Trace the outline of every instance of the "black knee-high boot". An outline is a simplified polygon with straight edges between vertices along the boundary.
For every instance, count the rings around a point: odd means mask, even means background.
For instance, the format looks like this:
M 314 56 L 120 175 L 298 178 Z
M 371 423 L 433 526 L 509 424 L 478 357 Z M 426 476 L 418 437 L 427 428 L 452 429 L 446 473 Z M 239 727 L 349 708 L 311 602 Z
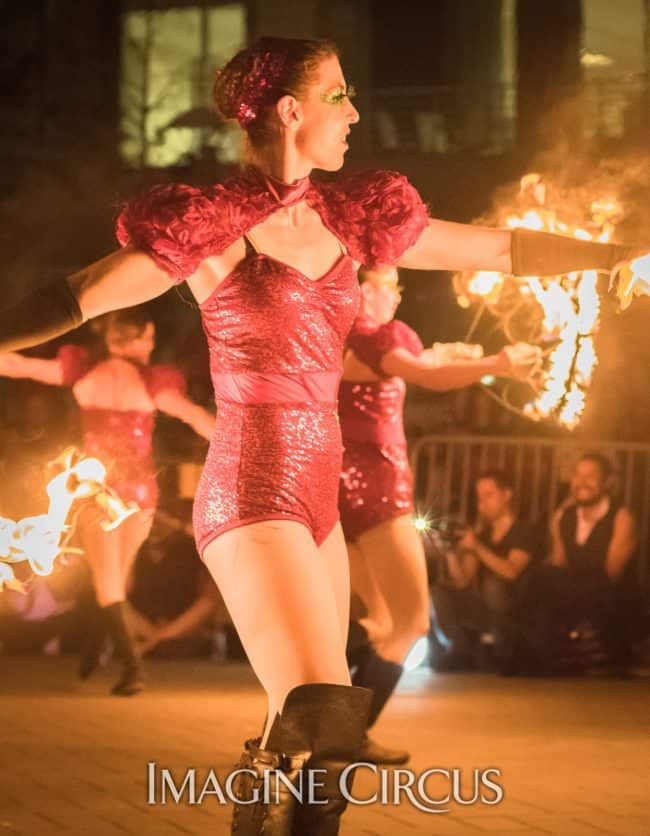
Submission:
M 111 690 L 112 695 L 125 696 L 131 696 L 143 690 L 144 686 L 139 655 L 136 650 L 134 641 L 128 629 L 124 612 L 124 602 L 117 602 L 103 608 L 106 615 L 108 631 L 113 641 L 117 655 L 121 658 L 124 666 L 122 677 Z
M 87 679 L 98 666 L 107 631 L 106 611 L 98 605 L 94 600 L 92 604 L 88 606 L 85 618 L 85 635 L 82 643 L 78 673 L 80 679 Z
M 348 803 L 339 786 L 339 779 L 344 769 L 357 759 L 358 749 L 366 724 L 371 695 L 366 689 L 325 683 L 299 685 L 288 693 L 281 715 L 277 715 L 269 734 L 265 749 L 259 749 L 259 739 L 247 741 L 246 749 L 236 768 L 248 771 L 240 775 L 236 783 L 235 793 L 239 803 L 235 803 L 231 833 L 242 836 L 336 836 L 339 831 L 340 818 Z M 310 770 L 319 770 L 313 773 L 313 800 L 327 803 L 309 804 Z M 349 775 L 345 785 L 351 791 L 353 775 Z M 264 796 L 265 787 L 268 794 L 266 802 Z M 253 803 L 241 804 L 257 798 Z
M 355 668 L 362 664 L 368 657 L 368 653 L 373 650 L 368 633 L 364 625 L 357 621 L 350 621 L 346 649 L 346 656 L 349 668 Z
M 383 708 L 395 689 L 403 672 L 403 666 L 386 660 L 377 654 L 374 649 L 370 649 L 366 656 L 359 664 L 352 678 L 352 683 L 357 686 L 371 689 L 373 693 L 368 719 L 368 728 L 373 726 Z
M 374 725 L 381 711 L 393 692 L 403 672 L 403 666 L 385 660 L 377 654 L 369 639 L 366 629 L 357 622 L 351 622 L 346 652 L 348 663 L 353 670 L 352 685 L 371 689 L 373 693 L 368 720 L 368 728 Z M 410 755 L 408 751 L 386 747 L 368 737 L 366 733 L 362 742 L 359 759 L 377 764 L 398 765 L 408 762 Z

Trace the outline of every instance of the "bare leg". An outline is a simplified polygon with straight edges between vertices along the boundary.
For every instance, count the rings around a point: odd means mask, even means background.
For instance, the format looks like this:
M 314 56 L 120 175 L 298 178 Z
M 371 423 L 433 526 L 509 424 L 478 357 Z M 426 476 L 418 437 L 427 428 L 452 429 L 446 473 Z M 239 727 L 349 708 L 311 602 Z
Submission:
M 268 715 L 263 747 L 276 714 L 282 710 L 287 693 L 297 685 L 316 682 L 349 685 L 350 681 L 345 655 L 343 624 L 346 604 L 338 600 L 345 588 L 341 566 L 347 558 L 342 537 L 336 528 L 319 552 L 308 529 L 298 522 L 279 520 L 251 524 L 223 533 L 205 548 L 203 558 L 220 590 L 251 664 L 268 696 Z
M 90 507 L 83 510 L 80 520 L 80 538 L 85 557 L 90 567 L 93 582 L 99 606 L 104 607 L 124 600 L 125 594 L 121 565 L 121 535 L 118 529 L 107 532 L 103 531 L 100 526 L 101 514 L 97 509 Z
M 121 536 L 121 573 L 123 580 L 125 596 L 129 588 L 129 581 L 134 563 L 140 548 L 149 536 L 154 521 L 154 509 L 144 509 L 125 520 L 117 529 Z
M 369 639 L 376 646 L 391 636 L 392 622 L 391 614 L 384 597 L 370 569 L 370 557 L 362 551 L 356 543 L 348 542 L 347 546 L 350 568 L 350 581 L 352 592 L 358 596 L 366 607 L 367 615 L 359 619 L 359 623 L 365 628 Z
M 128 576 L 139 547 L 148 535 L 152 522 L 153 514 L 151 510 L 141 511 L 129 518 L 118 528 L 107 532 L 102 530 L 97 509 L 90 507 L 85 510 L 82 529 L 82 543 L 90 565 L 98 602 L 103 612 L 104 623 L 113 641 L 117 654 L 122 660 L 124 667 L 122 677 L 112 690 L 115 695 L 130 696 L 141 691 L 144 686 L 141 675 L 140 660 L 125 615 L 125 605 Z M 81 664 L 85 674 L 88 668 L 92 669 L 91 661 L 84 659 Z
M 84 552 L 90 566 L 98 602 L 101 607 L 125 600 L 128 578 L 139 548 L 149 535 L 153 519 L 153 513 L 150 509 L 141 511 L 126 520 L 116 529 L 106 532 L 100 527 L 101 516 L 90 507 L 84 514 L 81 524 L 80 533 Z
M 335 599 L 339 619 L 340 631 L 344 647 L 346 643 L 349 625 L 350 601 L 350 575 L 348 558 L 345 541 L 340 523 L 339 522 L 318 549 L 319 559 L 323 566 L 324 571 L 328 574 Z
M 391 620 L 390 635 L 377 645 L 377 650 L 384 659 L 398 664 L 402 664 L 410 648 L 417 639 L 428 632 L 429 622 L 428 587 L 425 558 L 422 543 L 409 515 L 404 515 L 385 522 L 362 534 L 358 541 L 358 546 L 365 559 L 367 570 L 371 575 L 390 614 Z

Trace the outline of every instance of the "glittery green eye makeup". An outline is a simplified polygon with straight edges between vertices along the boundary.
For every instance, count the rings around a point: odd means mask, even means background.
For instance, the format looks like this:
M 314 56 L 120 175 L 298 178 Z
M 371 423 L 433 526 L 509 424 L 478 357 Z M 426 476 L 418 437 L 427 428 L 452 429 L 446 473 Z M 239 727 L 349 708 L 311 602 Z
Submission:
M 356 90 L 352 85 L 348 85 L 347 88 L 339 87 L 331 91 L 321 94 L 321 100 L 327 104 L 340 105 L 344 103 L 346 99 L 352 99 L 356 94 Z

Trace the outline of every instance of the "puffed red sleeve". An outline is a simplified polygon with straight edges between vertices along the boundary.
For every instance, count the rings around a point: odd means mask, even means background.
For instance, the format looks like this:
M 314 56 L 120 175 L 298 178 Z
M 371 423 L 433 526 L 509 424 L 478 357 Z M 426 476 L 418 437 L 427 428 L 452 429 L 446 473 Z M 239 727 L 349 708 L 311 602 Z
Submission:
M 347 340 L 347 347 L 351 349 L 361 362 L 368 366 L 376 374 L 385 378 L 390 376 L 383 371 L 381 367 L 382 358 L 389 352 L 397 348 L 405 348 L 417 357 L 423 350 L 423 346 L 417 333 L 402 321 L 398 320 L 393 320 L 385 324 L 375 327 L 364 327 L 363 323 L 353 328 Z
M 56 358 L 61 364 L 63 375 L 63 385 L 70 386 L 74 385 L 77 381 L 86 375 L 92 366 L 88 350 L 82 346 L 74 344 L 66 344 L 59 347 Z
M 223 249 L 224 225 L 222 198 L 223 187 L 202 188 L 181 184 L 165 184 L 155 186 L 123 207 L 116 224 L 116 236 L 122 246 L 131 245 L 149 255 L 169 276 L 175 283 L 179 283 L 193 274 L 204 259 Z
M 429 213 L 418 192 L 405 176 L 393 171 L 383 170 L 357 174 L 324 188 L 325 208 L 330 224 L 347 246 L 351 256 L 368 267 L 396 264 L 403 253 L 415 243 L 428 223 Z
M 174 366 L 163 364 L 156 364 L 145 368 L 145 380 L 147 391 L 152 398 L 164 390 L 173 390 L 178 392 L 184 394 L 186 390 L 186 384 L 185 379 L 181 372 Z

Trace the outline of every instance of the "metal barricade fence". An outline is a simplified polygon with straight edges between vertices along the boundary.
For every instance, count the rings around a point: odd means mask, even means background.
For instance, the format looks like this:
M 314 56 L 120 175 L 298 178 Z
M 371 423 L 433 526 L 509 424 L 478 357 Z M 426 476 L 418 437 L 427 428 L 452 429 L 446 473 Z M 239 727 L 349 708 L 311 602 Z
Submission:
M 639 539 L 639 561 L 640 581 L 644 587 L 650 585 L 650 543 L 650 445 L 623 443 L 569 441 L 501 436 L 478 436 L 441 434 L 422 436 L 411 445 L 410 456 L 415 482 L 415 499 L 417 512 L 432 518 L 456 517 L 467 521 L 475 515 L 474 483 L 481 472 L 489 468 L 505 469 L 514 481 L 516 509 L 523 518 L 543 526 L 548 522 L 553 511 L 566 495 L 571 472 L 577 459 L 587 451 L 605 454 L 614 466 L 614 492 L 635 514 Z

